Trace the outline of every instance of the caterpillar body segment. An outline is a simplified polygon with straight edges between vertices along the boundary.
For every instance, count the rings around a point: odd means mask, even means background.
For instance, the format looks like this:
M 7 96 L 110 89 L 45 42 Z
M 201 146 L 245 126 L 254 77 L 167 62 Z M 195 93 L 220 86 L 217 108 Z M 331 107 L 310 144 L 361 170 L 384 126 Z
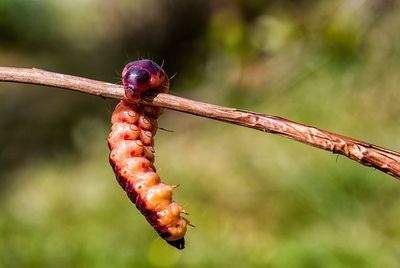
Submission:
M 177 187 L 162 183 L 154 165 L 154 136 L 157 130 L 157 118 L 162 112 L 163 108 L 147 106 L 120 101 L 112 114 L 112 125 L 108 140 L 110 151 L 110 162 L 120 186 L 124 189 L 130 199 L 160 236 L 171 245 L 179 249 L 183 249 L 185 245 L 184 237 L 189 221 L 179 214 L 185 213 L 182 207 L 172 200 L 172 190 Z M 138 102 L 143 94 L 149 91 L 168 92 L 169 78 L 160 66 L 149 60 L 140 60 L 129 63 L 122 72 L 122 80 L 125 90 L 125 95 L 128 101 Z

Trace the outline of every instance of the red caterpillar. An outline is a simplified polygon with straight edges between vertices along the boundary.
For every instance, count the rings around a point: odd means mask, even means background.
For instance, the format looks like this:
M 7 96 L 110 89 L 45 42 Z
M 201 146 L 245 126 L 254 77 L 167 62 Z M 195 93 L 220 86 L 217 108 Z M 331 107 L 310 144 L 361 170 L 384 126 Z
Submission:
M 119 183 L 130 199 L 146 218 L 149 223 L 166 242 L 179 249 L 183 249 L 185 245 L 184 237 L 187 225 L 191 223 L 179 215 L 186 212 L 180 206 L 172 200 L 172 190 L 177 186 L 170 186 L 161 182 L 153 164 L 154 158 L 153 138 L 157 130 L 157 119 L 164 109 L 157 107 L 145 106 L 121 101 L 116 107 L 112 115 L 112 126 L 108 141 L 110 151 L 110 162 Z M 161 67 L 149 60 L 139 60 L 127 64 L 122 73 L 122 80 L 125 90 L 126 99 L 137 103 L 140 99 L 142 94 L 153 91 L 167 93 L 169 88 L 169 78 Z

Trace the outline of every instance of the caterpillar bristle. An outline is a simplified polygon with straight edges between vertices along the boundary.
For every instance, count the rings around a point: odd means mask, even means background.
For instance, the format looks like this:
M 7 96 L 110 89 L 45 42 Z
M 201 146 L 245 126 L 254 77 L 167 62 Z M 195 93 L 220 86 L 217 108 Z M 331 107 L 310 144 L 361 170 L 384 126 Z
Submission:
M 190 215 L 189 214 L 185 209 L 181 209 L 181 213 L 186 215 Z
M 175 185 L 171 185 L 172 190 L 173 190 L 179 187 L 180 185 L 181 184 L 177 184 Z

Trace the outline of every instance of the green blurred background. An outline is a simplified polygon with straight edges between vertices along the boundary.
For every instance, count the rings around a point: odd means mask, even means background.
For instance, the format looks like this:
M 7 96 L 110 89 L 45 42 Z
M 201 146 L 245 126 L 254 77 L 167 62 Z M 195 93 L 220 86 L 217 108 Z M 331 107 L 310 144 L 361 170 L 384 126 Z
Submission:
M 156 140 L 157 166 L 163 180 L 170 184 L 180 184 L 173 197 L 190 212 L 189 218 L 196 226 L 187 232 L 187 249 L 178 252 L 161 240 L 129 201 L 117 183 L 108 162 L 107 136 L 110 126 L 110 116 L 116 101 L 47 87 L 0 83 L 0 267 L 317 267 L 400 267 L 400 185 L 395 179 L 341 157 L 265 133 L 167 110 L 160 120 L 160 126 L 174 132 L 159 131 Z M 141 58 L 149 58 L 163 64 L 172 77 L 171 93 L 202 101 L 276 115 L 394 149 L 400 150 L 400 33 L 400 6 L 397 0 L 268 1 L 248 0 L 223 1 L 155 0 L 64 0 L 0 0 L 0 66 L 33 67 L 117 83 L 122 69 L 127 62 Z

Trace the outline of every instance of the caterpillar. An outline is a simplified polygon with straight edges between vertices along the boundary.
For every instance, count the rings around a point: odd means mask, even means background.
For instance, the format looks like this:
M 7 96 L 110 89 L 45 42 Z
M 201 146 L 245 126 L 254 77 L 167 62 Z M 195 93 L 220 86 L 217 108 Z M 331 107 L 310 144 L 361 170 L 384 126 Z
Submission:
M 161 237 L 169 244 L 179 249 L 183 249 L 185 245 L 184 235 L 190 222 L 180 215 L 186 211 L 172 199 L 172 190 L 177 187 L 162 183 L 154 165 L 154 136 L 157 130 L 157 120 L 164 108 L 147 106 L 138 104 L 143 94 L 154 92 L 168 93 L 169 87 L 169 78 L 163 69 L 153 61 L 147 60 L 138 60 L 127 64 L 122 73 L 122 81 L 124 88 L 126 100 L 119 101 L 113 113 L 111 120 L 112 125 L 108 140 L 108 145 L 110 149 L 110 162 L 118 182 L 129 198 Z

